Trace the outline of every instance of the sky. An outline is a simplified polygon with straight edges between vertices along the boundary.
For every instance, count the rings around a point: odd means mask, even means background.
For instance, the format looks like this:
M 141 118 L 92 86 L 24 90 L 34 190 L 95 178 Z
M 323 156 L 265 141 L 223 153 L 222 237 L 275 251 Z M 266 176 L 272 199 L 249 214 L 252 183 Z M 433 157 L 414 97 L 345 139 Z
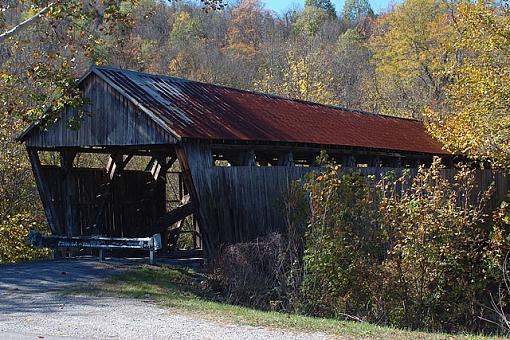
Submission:
M 275 10 L 278 14 L 296 5 L 300 7 L 303 7 L 305 0 L 263 0 L 264 5 L 268 9 Z M 390 2 L 396 2 L 391 0 L 369 0 L 370 3 L 375 12 L 378 13 L 389 6 Z M 343 7 L 344 0 L 332 0 L 338 13 Z

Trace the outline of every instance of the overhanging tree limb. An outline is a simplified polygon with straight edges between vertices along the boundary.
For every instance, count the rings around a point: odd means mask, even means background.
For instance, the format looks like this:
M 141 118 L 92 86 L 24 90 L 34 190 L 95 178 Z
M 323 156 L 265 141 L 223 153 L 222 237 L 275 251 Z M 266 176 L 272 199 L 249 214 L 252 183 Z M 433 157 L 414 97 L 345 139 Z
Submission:
M 24 29 L 37 21 L 41 18 L 54 6 L 55 2 L 51 2 L 37 13 L 31 17 L 27 19 L 5 32 L 1 34 L 0 35 L 0 44 L 4 42 L 5 40 L 18 33 Z
M 46 14 L 58 1 L 51 1 L 46 7 L 42 8 L 39 12 L 27 19 L 8 30 L 0 34 L 0 45 L 7 39 L 17 34 L 32 24 L 36 22 Z M 225 0 L 201 0 L 207 9 L 218 10 L 222 10 L 226 4 Z

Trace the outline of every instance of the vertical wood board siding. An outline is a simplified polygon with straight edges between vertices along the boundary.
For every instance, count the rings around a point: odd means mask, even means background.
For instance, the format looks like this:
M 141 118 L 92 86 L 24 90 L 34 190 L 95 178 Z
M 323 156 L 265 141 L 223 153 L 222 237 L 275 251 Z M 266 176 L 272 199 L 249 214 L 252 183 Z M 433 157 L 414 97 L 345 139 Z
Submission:
M 76 130 L 71 129 L 67 126 L 70 119 L 76 118 L 77 113 L 75 109 L 67 108 L 60 119 L 45 130 L 38 128 L 28 137 L 27 146 L 32 147 L 67 147 L 90 146 L 117 146 L 163 144 L 174 144 L 176 141 L 174 137 L 155 123 L 149 116 L 142 112 L 129 101 L 96 75 L 88 77 L 82 84 L 84 95 L 89 101 L 85 111 L 90 112 L 82 119 L 80 128 Z
M 288 190 L 290 182 L 301 178 L 306 174 L 319 168 L 283 166 L 264 167 L 252 166 L 214 167 L 209 147 L 192 144 L 185 147 L 193 182 L 199 202 L 198 206 L 206 221 L 206 226 L 212 247 L 218 247 L 223 244 L 229 244 L 250 241 L 258 237 L 284 230 L 285 226 L 282 205 L 283 194 Z M 479 188 L 474 190 L 471 197 L 474 200 L 480 191 L 485 190 L 495 181 L 495 192 L 488 206 L 493 209 L 499 201 L 505 198 L 510 186 L 510 178 L 500 173 L 494 174 L 489 170 L 481 170 L 476 172 L 476 182 Z M 344 168 L 344 172 L 359 172 L 366 176 L 373 175 L 377 181 L 389 171 L 393 171 L 399 177 L 402 173 L 402 168 L 390 168 L 370 167 L 368 168 Z M 448 169 L 443 172 L 444 177 L 452 180 L 457 171 Z M 416 174 L 417 169 L 409 169 L 411 177 Z

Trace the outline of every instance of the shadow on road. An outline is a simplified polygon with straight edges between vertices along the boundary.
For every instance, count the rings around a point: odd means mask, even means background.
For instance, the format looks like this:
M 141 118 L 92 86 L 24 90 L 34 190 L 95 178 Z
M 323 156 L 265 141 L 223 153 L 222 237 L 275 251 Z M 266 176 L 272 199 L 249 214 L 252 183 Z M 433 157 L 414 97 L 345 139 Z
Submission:
M 66 303 L 66 299 L 51 293 L 62 290 L 75 285 L 86 284 L 107 279 L 113 274 L 122 271 L 128 266 L 126 262 L 114 261 L 107 263 L 100 263 L 92 258 L 70 259 L 39 261 L 10 265 L 0 265 L 0 322 L 3 315 L 22 312 L 49 312 L 61 308 Z M 84 301 L 76 301 L 81 297 L 73 297 L 73 303 L 97 303 L 99 299 L 87 297 L 82 299 Z

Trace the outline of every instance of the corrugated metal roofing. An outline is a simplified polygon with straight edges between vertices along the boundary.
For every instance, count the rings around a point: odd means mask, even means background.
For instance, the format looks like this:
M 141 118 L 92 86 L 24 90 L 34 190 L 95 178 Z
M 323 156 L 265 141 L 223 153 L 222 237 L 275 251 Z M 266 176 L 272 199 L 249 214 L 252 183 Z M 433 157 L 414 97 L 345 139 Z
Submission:
M 230 88 L 164 76 L 148 74 L 105 67 L 94 67 L 89 71 L 96 74 L 134 102 L 164 128 L 173 133 L 178 138 L 188 138 L 220 140 L 271 142 L 286 142 L 370 148 L 438 154 L 445 154 L 440 144 L 427 133 L 422 122 L 415 120 L 398 118 L 350 110 L 308 102 Z

